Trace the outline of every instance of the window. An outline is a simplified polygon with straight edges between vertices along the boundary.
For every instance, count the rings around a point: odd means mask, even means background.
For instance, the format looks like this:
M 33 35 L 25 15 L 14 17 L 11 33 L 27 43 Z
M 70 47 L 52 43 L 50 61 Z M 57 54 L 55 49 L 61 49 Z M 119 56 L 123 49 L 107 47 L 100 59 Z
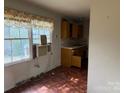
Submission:
M 41 44 L 40 39 L 40 35 L 46 35 L 47 37 L 47 43 L 51 43 L 51 37 L 54 24 L 53 19 L 45 17 L 38 16 L 30 14 L 20 11 L 12 9 L 5 8 L 4 13 L 4 62 L 5 64 L 9 63 L 13 63 L 17 61 L 27 60 L 27 59 L 31 58 L 32 42 L 33 40 L 33 44 Z
M 52 32 L 51 34 L 52 31 L 49 30 L 52 30 L 46 27 L 47 28 L 40 28 L 34 27 L 32 28 L 33 40 L 33 44 L 41 44 L 40 37 L 40 35 L 46 35 L 47 39 L 47 43 L 51 43 L 51 36 Z
M 23 26 L 22 27 L 18 27 L 13 25 L 6 25 L 5 23 L 4 28 L 4 62 L 7 63 L 13 62 L 25 59 L 29 59 L 30 57 L 30 51 L 29 53 L 30 49 L 30 45 L 29 47 L 30 43 L 29 34 L 29 29 Z

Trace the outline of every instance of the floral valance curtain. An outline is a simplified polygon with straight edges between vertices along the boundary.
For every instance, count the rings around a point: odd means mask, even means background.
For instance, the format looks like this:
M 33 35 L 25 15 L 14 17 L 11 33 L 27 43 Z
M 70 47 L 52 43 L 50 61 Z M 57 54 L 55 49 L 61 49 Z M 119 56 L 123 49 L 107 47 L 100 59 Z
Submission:
M 46 27 L 50 29 L 53 29 L 54 25 L 54 20 L 51 18 L 39 16 L 28 13 L 21 11 L 13 9 L 7 8 L 5 8 L 4 13 L 4 20 L 5 18 L 4 22 L 9 25 L 13 25 L 20 26 L 24 25 L 28 26 L 32 26 L 40 28 L 46 28 Z

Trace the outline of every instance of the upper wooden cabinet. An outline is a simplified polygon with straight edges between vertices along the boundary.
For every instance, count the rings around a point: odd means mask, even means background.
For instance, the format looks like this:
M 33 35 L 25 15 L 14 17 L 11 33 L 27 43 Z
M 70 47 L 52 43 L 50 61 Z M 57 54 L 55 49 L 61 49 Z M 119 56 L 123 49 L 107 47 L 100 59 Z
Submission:
M 83 27 L 77 23 L 69 23 L 67 20 L 63 19 L 62 18 L 61 27 L 61 39 L 77 38 L 76 39 L 82 38 L 83 34 L 82 36 L 82 31 Z
M 75 23 L 73 23 L 72 26 L 72 38 L 81 38 L 82 36 L 82 27 L 79 25 Z
M 78 38 L 78 33 L 79 33 L 78 29 L 78 25 L 73 23 L 72 26 L 72 38 Z
M 65 39 L 70 38 L 70 23 L 69 25 L 68 21 L 64 20 L 62 20 L 61 27 L 61 39 Z

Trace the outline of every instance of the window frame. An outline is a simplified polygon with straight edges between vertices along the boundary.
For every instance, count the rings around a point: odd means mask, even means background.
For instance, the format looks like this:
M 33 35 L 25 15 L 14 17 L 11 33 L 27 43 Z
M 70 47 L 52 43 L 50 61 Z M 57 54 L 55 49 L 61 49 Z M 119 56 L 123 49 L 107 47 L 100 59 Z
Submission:
M 26 58 L 15 61 L 13 61 L 6 63 L 4 61 L 4 66 L 6 67 L 20 63 L 27 62 L 32 60 L 32 31 L 31 27 L 28 27 L 28 38 L 4 38 L 4 42 L 6 40 L 10 40 L 12 44 L 12 40 L 28 40 L 29 42 L 29 58 Z M 19 33 L 20 33 L 20 32 L 19 31 Z M 11 46 L 12 48 L 12 45 Z M 11 52 L 12 54 L 12 51 Z M 11 55 L 11 57 L 12 57 L 12 56 Z
M 33 58 L 32 54 L 33 55 L 32 51 L 33 53 L 32 49 L 33 45 L 33 27 L 30 26 L 29 29 L 28 34 L 29 34 L 28 38 L 7 38 L 5 39 L 4 37 L 4 40 L 11 40 L 9 39 L 13 40 L 17 40 L 24 39 L 22 40 L 27 39 L 29 40 L 29 45 L 30 55 L 29 56 L 31 57 L 23 59 L 16 61 L 12 61 L 8 63 L 4 63 L 5 68 L 6 67 L 11 66 L 17 64 L 26 62 L 30 62 Z M 50 42 L 52 45 L 52 37 L 53 31 L 50 31 Z M 49 44 L 48 41 L 47 43 Z M 38 35 L 40 35 L 39 33 Z M 38 37 L 37 39 L 39 39 Z

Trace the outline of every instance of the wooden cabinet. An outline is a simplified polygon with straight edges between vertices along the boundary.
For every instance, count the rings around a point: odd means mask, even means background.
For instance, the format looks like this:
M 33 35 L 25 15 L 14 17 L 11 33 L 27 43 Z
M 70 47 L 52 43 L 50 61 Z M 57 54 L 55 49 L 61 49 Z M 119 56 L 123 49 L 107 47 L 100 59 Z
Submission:
M 73 66 L 80 67 L 81 67 L 81 60 L 83 57 L 83 47 L 74 49 L 66 48 L 61 48 L 61 62 L 62 66 L 69 67 Z
M 81 68 L 81 56 L 72 56 L 71 66 L 73 66 Z
M 79 25 L 75 23 L 73 23 L 72 26 L 72 38 L 81 38 L 82 36 L 82 26 Z
M 71 60 L 72 54 L 72 50 L 67 48 L 61 48 L 61 64 L 66 67 L 70 67 L 71 65 Z
M 79 34 L 78 29 L 78 25 L 76 24 L 72 24 L 72 38 L 78 38 L 78 32 Z
M 61 39 L 65 39 L 70 38 L 70 23 L 69 25 L 68 21 L 64 20 L 62 20 L 61 27 Z
M 83 34 L 82 29 L 83 31 L 83 26 L 78 24 L 79 23 L 69 23 L 66 19 L 62 19 L 61 26 L 61 39 L 77 38 L 76 39 L 82 38 L 83 35 L 81 34 Z
M 84 47 L 80 47 L 80 48 L 73 49 L 73 55 L 82 56 L 83 58 L 84 54 Z
M 84 56 L 83 50 L 84 52 L 83 47 L 79 47 L 81 48 L 73 49 L 73 53 L 71 61 L 71 66 L 73 66 L 81 68 L 81 60 Z

